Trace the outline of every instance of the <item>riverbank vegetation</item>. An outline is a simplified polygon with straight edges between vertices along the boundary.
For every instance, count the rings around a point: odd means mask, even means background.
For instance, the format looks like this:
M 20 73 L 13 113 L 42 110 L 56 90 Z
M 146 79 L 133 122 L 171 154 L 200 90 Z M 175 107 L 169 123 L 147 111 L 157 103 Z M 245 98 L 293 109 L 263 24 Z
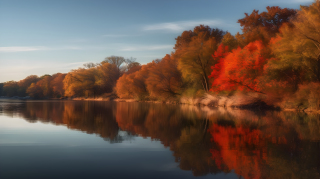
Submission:
M 279 106 L 283 108 L 306 110 L 320 110 L 320 104 L 320 1 L 317 0 L 309 6 L 301 6 L 299 10 L 276 7 L 267 7 L 263 13 L 255 10 L 250 14 L 245 13 L 245 17 L 237 20 L 243 30 L 234 35 L 224 30 L 203 25 L 196 26 L 193 30 L 185 31 L 177 37 L 173 53 L 165 55 L 162 59 L 157 59 L 147 64 L 142 65 L 131 59 L 115 56 L 108 57 L 100 63 L 88 63 L 82 68 L 76 69 L 66 74 L 59 73 L 52 75 L 46 75 L 39 77 L 32 75 L 20 81 L 9 81 L 0 85 L 0 92 L 6 96 L 23 96 L 28 95 L 35 98 L 85 97 L 110 96 L 115 95 L 120 98 L 126 98 L 140 100 L 163 101 L 188 101 L 196 99 L 202 100 L 206 99 L 208 104 L 227 106 L 236 106 L 235 101 L 240 98 L 245 101 L 238 106 L 252 104 L 265 104 L 269 106 Z M 209 97 L 216 100 L 208 102 Z

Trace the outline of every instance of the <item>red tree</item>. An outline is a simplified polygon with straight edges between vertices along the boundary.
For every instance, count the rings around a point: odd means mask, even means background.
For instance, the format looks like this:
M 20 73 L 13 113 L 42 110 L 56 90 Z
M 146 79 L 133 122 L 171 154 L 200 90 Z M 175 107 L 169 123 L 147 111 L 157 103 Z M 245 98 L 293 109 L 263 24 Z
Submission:
M 259 78 L 263 73 L 263 68 L 266 62 L 266 58 L 264 56 L 264 52 L 265 48 L 261 41 L 257 41 L 250 43 L 242 49 L 238 48 L 229 53 L 228 52 L 228 48 L 221 45 L 220 46 L 215 54 L 213 55 L 214 59 L 218 59 L 218 63 L 212 67 L 213 71 L 209 77 L 214 79 L 212 86 L 211 91 L 220 91 L 227 90 L 225 91 L 238 90 L 245 90 L 250 91 L 261 92 L 261 88 L 259 86 Z

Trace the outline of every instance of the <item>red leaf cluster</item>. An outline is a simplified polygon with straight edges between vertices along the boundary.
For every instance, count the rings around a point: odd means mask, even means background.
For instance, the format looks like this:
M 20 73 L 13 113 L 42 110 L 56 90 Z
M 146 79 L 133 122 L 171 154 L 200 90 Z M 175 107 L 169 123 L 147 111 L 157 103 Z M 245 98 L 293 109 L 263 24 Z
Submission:
M 213 66 L 211 67 L 213 71 L 209 77 L 214 79 L 212 86 L 211 91 L 226 91 L 239 90 L 241 91 L 246 90 L 250 91 L 261 92 L 259 85 L 259 78 L 263 73 L 263 68 L 267 60 L 263 55 L 264 48 L 265 48 L 261 41 L 256 41 L 251 43 L 250 43 L 242 49 L 239 47 L 231 52 L 228 52 L 228 47 L 221 44 L 216 52 L 211 56 L 218 62 Z

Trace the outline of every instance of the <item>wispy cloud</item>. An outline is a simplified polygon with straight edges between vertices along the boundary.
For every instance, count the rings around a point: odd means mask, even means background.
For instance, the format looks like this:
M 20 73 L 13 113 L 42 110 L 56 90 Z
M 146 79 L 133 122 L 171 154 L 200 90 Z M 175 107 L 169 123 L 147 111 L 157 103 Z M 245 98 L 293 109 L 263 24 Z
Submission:
M 203 25 L 216 26 L 229 25 L 219 20 L 200 20 L 198 21 L 181 21 L 175 22 L 161 23 L 149 25 L 144 26 L 143 29 L 143 30 L 148 31 L 163 30 L 176 32 L 181 31 L 192 28 L 198 25 L 205 24 Z
M 63 64 L 55 65 L 54 66 L 55 68 L 62 69 L 70 69 L 68 70 L 72 69 L 75 69 L 79 67 L 82 67 L 84 63 L 85 64 L 90 62 L 88 61 L 84 61 L 80 62 L 66 63 Z
M 60 64 L 49 62 L 45 63 L 41 63 L 33 64 L 35 63 L 29 64 L 16 65 L 14 64 L 9 64 L 2 66 L 0 66 L 0 71 L 3 72 L 5 71 L 5 73 L 18 73 L 28 71 L 33 71 L 36 69 L 43 69 L 47 68 L 47 70 L 50 69 L 72 69 L 80 67 L 84 64 L 90 62 L 88 61 L 83 61 L 79 62 L 63 63 L 58 63 Z M 23 60 L 26 61 L 28 60 Z M 6 61 L 8 61 L 7 59 Z
M 102 35 L 102 37 L 110 37 L 114 38 L 119 37 L 125 37 L 130 35 L 126 35 L 122 34 L 123 35 L 119 34 L 105 34 L 107 35 Z
M 82 47 L 74 46 L 67 46 L 63 47 L 57 48 L 52 48 L 52 50 L 82 50 L 83 48 Z
M 26 52 L 35 51 L 52 50 L 78 50 L 82 49 L 81 47 L 71 46 L 54 47 L 37 46 L 13 46 L 9 47 L 0 47 L 0 52 Z
M 157 50 L 168 49 L 172 49 L 173 47 L 173 45 L 154 45 L 152 46 L 131 46 L 125 47 L 119 50 L 120 51 L 150 51 Z
M 0 52 L 24 52 L 31 51 L 46 50 L 47 48 L 42 46 L 38 47 L 30 47 L 18 46 L 14 46 L 12 47 L 0 47 Z

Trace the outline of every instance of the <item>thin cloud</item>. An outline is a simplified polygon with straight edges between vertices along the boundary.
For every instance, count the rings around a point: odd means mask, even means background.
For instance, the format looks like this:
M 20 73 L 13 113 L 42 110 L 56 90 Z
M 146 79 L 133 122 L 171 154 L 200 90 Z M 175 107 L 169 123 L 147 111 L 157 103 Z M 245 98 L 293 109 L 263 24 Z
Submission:
M 45 50 L 48 48 L 44 47 L 28 47 L 18 46 L 15 46 L 11 47 L 0 47 L 0 52 L 25 52 L 32 51 Z
M 131 46 L 120 49 L 119 51 L 150 51 L 157 50 L 168 49 L 172 49 L 173 47 L 173 45 L 156 45 L 152 46 Z
M 52 48 L 52 50 L 79 50 L 84 49 L 82 47 L 72 46 L 64 46 L 66 47 L 56 48 Z
M 68 42 L 76 42 L 74 43 L 82 42 L 86 42 L 90 40 L 88 39 L 82 39 L 81 38 L 77 39 L 65 40 Z
M 16 65 L 12 64 L 3 66 L 0 67 L 1 72 L 10 73 L 15 73 L 25 71 L 32 71 L 36 69 L 45 69 L 43 68 L 53 69 L 51 68 L 62 69 L 67 68 L 71 70 L 71 69 L 79 67 L 86 63 L 89 63 L 89 61 L 83 61 L 81 62 L 63 63 L 59 64 L 55 63 L 44 63 L 36 64 L 36 65 L 32 63 L 33 64 Z M 25 61 L 27 61 L 26 59 Z
M 34 46 L 13 46 L 9 47 L 0 47 L 0 52 L 26 52 L 35 51 L 52 50 L 78 50 L 82 49 L 82 48 L 74 46 L 70 46 L 56 47 L 52 47 L 38 46 L 32 47 Z
M 106 35 L 102 35 L 102 37 L 115 37 L 113 38 L 120 37 L 125 37 L 130 35 L 122 35 L 112 34 L 108 34 Z
M 89 61 L 84 61 L 86 62 L 78 62 L 68 63 L 56 65 L 53 66 L 58 69 L 60 68 L 61 69 L 69 69 L 69 70 L 78 68 L 79 67 L 83 67 L 83 64 L 89 63 Z
M 150 31 L 163 30 L 177 32 L 192 28 L 198 25 L 205 24 L 203 25 L 216 26 L 228 25 L 219 20 L 200 20 L 198 21 L 181 21 L 177 22 L 163 23 L 148 25 L 144 26 L 143 29 L 145 31 Z

